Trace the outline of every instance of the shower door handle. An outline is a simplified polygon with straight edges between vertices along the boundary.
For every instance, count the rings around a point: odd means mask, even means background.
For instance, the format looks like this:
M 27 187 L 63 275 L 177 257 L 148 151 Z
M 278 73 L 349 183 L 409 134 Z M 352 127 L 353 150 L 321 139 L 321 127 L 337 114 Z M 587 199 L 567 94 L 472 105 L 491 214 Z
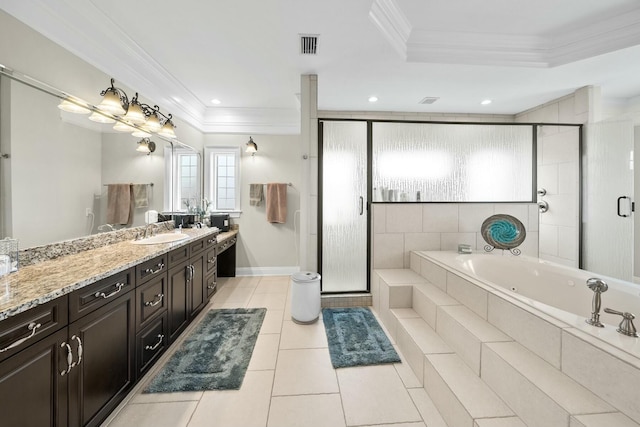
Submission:
M 360 210 L 359 215 L 363 215 L 364 209 L 364 200 L 363 196 L 360 196 L 359 199 L 359 204 Z
M 630 214 L 622 214 L 621 211 L 621 201 L 625 199 L 629 200 L 629 212 L 633 212 L 634 210 L 634 204 L 628 196 L 619 196 L 617 200 L 617 215 L 621 217 L 630 217 Z

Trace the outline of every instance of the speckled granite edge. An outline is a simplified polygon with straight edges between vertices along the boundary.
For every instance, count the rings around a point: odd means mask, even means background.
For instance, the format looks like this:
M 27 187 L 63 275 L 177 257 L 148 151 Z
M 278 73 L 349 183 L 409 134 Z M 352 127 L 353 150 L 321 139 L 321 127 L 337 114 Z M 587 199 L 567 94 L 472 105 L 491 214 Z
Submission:
M 25 249 L 19 252 L 19 265 L 22 267 L 57 258 L 61 256 L 76 254 L 84 251 L 98 248 L 124 241 L 134 239 L 138 233 L 143 232 L 146 226 L 140 226 L 138 227 L 128 228 L 96 234 L 54 243 Z M 174 229 L 173 220 L 161 223 L 153 224 L 153 228 L 159 233 Z
M 73 254 L 61 255 L 22 268 L 17 272 L 0 277 L 0 321 L 47 302 L 134 266 L 182 246 L 189 244 L 198 239 L 216 233 L 219 243 L 236 235 L 237 231 L 219 233 L 218 229 L 204 228 L 202 229 L 187 229 L 182 232 L 188 234 L 191 238 L 175 242 L 155 245 L 134 245 L 130 243 L 136 233 L 123 241 L 106 245 L 93 249 L 86 249 Z

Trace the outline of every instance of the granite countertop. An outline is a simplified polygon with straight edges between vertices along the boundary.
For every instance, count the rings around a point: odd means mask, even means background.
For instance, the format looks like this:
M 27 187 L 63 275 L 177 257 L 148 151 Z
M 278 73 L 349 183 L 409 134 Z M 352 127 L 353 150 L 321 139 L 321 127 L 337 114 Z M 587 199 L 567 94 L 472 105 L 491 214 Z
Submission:
M 151 245 L 135 245 L 128 241 L 124 241 L 99 248 L 84 251 L 77 254 L 64 256 L 21 268 L 16 272 L 0 278 L 0 321 L 66 294 L 165 253 L 216 232 L 216 228 L 193 228 L 181 230 L 190 238 L 175 242 Z M 221 242 L 237 234 L 236 230 L 217 234 L 217 241 Z

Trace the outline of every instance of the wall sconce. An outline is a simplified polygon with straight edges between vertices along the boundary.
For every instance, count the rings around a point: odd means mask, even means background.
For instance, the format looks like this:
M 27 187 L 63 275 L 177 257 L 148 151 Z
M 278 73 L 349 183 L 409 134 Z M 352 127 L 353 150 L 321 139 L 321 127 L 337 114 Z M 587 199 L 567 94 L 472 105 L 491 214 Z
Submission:
M 115 123 L 114 130 L 124 132 L 131 132 L 133 136 L 148 139 L 153 132 L 166 138 L 173 139 L 177 138 L 174 130 L 176 126 L 172 122 L 172 115 L 162 113 L 157 105 L 151 106 L 139 102 L 137 91 L 130 101 L 125 91 L 115 86 L 115 81 L 112 77 L 109 87 L 99 93 L 103 98 L 98 107 L 85 108 L 84 104 L 69 97 L 62 100 L 58 107 L 63 110 L 76 113 L 85 114 L 93 110 L 93 114 L 89 115 L 90 120 L 101 123 Z
M 251 153 L 251 154 L 253 157 L 256 153 L 258 149 L 257 145 L 253 140 L 251 136 L 248 142 L 246 144 L 246 153 Z
M 153 152 L 154 152 L 156 148 L 156 144 L 148 138 L 143 138 L 137 143 L 138 145 L 136 151 L 149 155 Z

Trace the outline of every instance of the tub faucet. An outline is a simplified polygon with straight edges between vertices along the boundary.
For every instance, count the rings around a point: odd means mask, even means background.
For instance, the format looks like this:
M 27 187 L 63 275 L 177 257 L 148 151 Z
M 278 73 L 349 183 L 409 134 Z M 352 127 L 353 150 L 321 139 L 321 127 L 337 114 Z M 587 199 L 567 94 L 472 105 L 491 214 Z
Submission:
M 593 326 L 600 327 L 605 327 L 599 320 L 601 305 L 601 293 L 608 291 L 608 286 L 606 282 L 601 279 L 597 278 L 589 278 L 587 281 L 587 285 L 594 293 L 592 301 L 592 309 L 591 318 L 584 321 L 589 324 Z
M 612 309 L 606 308 L 603 310 L 607 313 L 622 316 L 622 320 L 619 326 L 616 330 L 621 334 L 632 337 L 637 337 L 639 336 L 633 322 L 635 315 L 631 313 L 627 312 L 622 312 Z

